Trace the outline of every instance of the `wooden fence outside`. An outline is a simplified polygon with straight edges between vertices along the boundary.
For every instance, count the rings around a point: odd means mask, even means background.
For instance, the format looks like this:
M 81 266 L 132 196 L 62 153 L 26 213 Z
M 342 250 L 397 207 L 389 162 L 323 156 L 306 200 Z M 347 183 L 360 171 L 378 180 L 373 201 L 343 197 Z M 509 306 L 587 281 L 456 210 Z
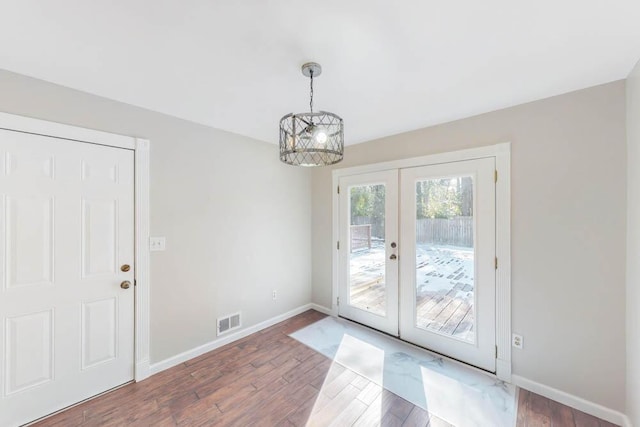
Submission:
M 443 218 L 428 218 L 418 219 L 416 223 L 416 239 L 417 243 L 441 244 L 448 245 L 466 247 L 473 247 L 473 217 L 456 217 L 451 219 Z
M 418 219 L 416 223 L 416 240 L 418 244 L 437 244 L 466 247 L 473 247 L 473 217 L 456 217 L 451 219 L 443 218 L 428 218 Z M 352 238 L 351 245 L 352 250 L 362 249 L 371 247 L 371 236 L 375 239 L 384 239 L 384 220 L 365 217 L 352 217 L 351 234 Z M 368 237 L 364 237 L 365 230 L 357 227 L 368 226 Z M 354 236 L 354 232 L 359 234 Z

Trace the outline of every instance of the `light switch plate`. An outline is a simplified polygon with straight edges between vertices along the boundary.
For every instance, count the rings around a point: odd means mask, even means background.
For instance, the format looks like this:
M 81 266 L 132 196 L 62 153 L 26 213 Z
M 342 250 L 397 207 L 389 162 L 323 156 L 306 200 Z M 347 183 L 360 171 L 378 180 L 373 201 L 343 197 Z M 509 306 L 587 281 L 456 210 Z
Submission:
M 166 247 L 166 238 L 164 237 L 151 237 L 150 240 L 150 251 L 164 251 Z

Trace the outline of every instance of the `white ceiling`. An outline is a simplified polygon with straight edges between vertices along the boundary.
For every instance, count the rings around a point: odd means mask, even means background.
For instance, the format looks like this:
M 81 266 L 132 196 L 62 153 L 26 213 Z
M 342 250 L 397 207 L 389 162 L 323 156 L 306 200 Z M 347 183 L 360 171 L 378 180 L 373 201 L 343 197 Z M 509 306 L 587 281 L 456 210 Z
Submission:
M 640 2 L 636 0 L 539 0 L 535 1 L 493 0 L 393 0 L 296 0 L 3 0 L 0 15 L 0 67 L 8 70 L 270 142 L 277 142 L 279 120 L 285 113 L 308 111 L 308 81 L 300 72 L 299 66 L 310 59 L 323 65 L 323 74 L 316 81 L 315 108 L 333 112 L 344 118 L 347 145 L 465 117 L 619 79 L 625 78 L 640 56 Z

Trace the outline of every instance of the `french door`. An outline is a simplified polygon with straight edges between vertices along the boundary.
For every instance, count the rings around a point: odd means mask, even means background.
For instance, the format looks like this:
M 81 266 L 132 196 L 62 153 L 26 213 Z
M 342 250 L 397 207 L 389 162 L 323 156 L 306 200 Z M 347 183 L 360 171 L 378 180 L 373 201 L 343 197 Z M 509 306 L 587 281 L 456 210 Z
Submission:
M 340 245 L 339 269 L 342 273 L 339 289 L 339 299 L 340 315 L 392 335 L 398 335 L 398 176 L 397 170 L 386 171 L 345 177 L 340 179 Z
M 134 333 L 134 151 L 19 132 L 0 130 L 0 340 L 0 426 L 16 426 L 48 414 L 129 381 L 133 379 Z
M 492 372 L 495 368 L 495 158 L 478 159 L 343 177 L 340 179 L 339 220 L 340 231 L 339 272 L 339 314 L 426 348 Z

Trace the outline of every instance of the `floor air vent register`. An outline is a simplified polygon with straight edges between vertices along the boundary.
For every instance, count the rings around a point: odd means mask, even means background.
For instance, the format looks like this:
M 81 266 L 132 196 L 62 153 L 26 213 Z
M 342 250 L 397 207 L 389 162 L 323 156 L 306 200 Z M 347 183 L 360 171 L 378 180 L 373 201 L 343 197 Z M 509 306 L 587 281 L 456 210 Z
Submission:
M 217 319 L 217 336 L 219 336 L 241 327 L 241 313 L 239 312 L 223 317 Z

